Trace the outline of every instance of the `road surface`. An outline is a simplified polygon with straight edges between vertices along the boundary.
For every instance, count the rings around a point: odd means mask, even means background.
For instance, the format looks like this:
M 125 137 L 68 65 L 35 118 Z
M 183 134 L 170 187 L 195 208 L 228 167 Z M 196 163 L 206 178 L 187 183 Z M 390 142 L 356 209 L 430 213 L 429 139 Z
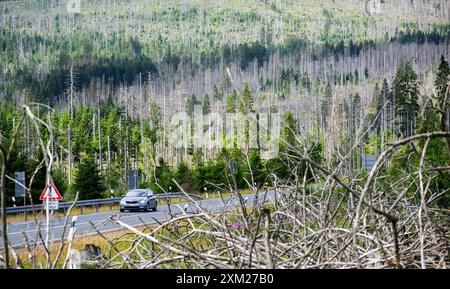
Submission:
M 158 206 L 158 211 L 154 212 L 130 212 L 122 213 L 115 211 L 79 215 L 76 224 L 76 232 L 75 236 L 78 236 L 97 233 L 92 225 L 93 223 L 98 231 L 104 233 L 123 228 L 113 222 L 107 222 L 111 217 L 115 216 L 119 217 L 121 221 L 133 226 L 154 224 L 158 222 L 162 222 L 170 219 L 170 213 L 173 215 L 179 215 L 183 213 L 181 210 L 186 210 L 186 213 L 190 214 L 198 212 L 197 206 L 192 202 L 187 202 L 170 205 L 170 211 L 168 205 L 162 205 Z M 10 244 L 14 247 L 21 247 L 26 243 L 25 238 L 25 233 L 29 241 L 42 240 L 37 234 L 38 221 L 40 224 L 40 233 L 45 240 L 46 232 L 46 224 L 45 220 L 33 220 L 25 222 L 10 224 L 8 226 L 8 236 Z M 231 198 L 220 198 L 198 201 L 197 204 L 204 210 L 210 212 L 229 211 L 238 206 L 239 202 L 237 197 Z M 52 218 L 50 226 L 51 230 L 49 241 L 56 241 L 60 240 L 64 229 L 64 218 Z M 265 194 L 261 192 L 258 196 L 258 203 L 268 202 L 273 200 L 274 194 L 272 191 Z M 244 200 L 248 206 L 255 206 L 255 194 L 243 195 Z M 71 219 L 70 216 L 64 237 L 67 238 Z M 2 248 L 3 241 L 0 236 L 0 248 Z

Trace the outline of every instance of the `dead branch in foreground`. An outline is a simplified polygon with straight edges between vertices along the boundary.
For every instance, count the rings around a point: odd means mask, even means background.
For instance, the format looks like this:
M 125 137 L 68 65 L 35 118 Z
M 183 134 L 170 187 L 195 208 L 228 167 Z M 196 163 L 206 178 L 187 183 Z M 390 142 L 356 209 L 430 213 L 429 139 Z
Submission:
M 430 185 L 440 173 L 449 173 L 448 168 L 436 168 L 425 159 L 430 139 L 450 137 L 450 133 L 437 132 L 418 135 L 397 142 L 384 152 L 368 175 L 362 174 L 349 182 L 340 179 L 336 173 L 312 161 L 306 156 L 298 156 L 298 160 L 308 164 L 308 169 L 313 173 L 316 185 L 308 185 L 303 178 L 296 176 L 285 182 L 276 182 L 276 186 L 262 191 L 255 191 L 255 201 L 241 202 L 243 196 L 236 190 L 232 198 L 233 210 L 211 211 L 196 202 L 197 213 L 189 213 L 179 208 L 178 215 L 174 214 L 171 219 L 153 229 L 139 230 L 118 219 L 109 220 L 132 232 L 110 242 L 110 253 L 100 268 L 325 268 L 447 268 L 449 262 L 448 211 L 435 205 L 436 200 L 448 191 L 437 190 Z M 387 176 L 380 174 L 381 168 L 399 147 L 420 139 L 427 141 L 420 155 L 420 165 L 417 171 L 410 171 L 397 183 L 382 182 Z M 125 243 L 129 245 L 125 251 L 117 249 Z

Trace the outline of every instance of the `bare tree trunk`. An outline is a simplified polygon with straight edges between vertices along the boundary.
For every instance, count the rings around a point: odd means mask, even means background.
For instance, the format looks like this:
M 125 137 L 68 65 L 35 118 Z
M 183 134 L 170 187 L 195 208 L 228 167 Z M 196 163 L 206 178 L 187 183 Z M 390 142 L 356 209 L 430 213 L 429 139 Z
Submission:
M 6 150 L 0 145 L 0 149 L 2 153 L 2 163 L 0 179 L 1 200 L 2 222 L 2 234 L 3 242 L 4 256 L 5 268 L 9 270 L 9 251 L 8 244 L 7 227 L 6 204 L 6 187 L 5 180 L 6 182 L 7 161 L 8 163 Z
M 99 154 L 100 170 L 100 174 L 103 175 L 103 168 L 102 151 L 102 140 L 101 123 L 100 105 L 99 103 L 98 106 L 98 132 L 99 150 Z
M 70 121 L 68 127 L 68 151 L 69 171 L 69 185 L 73 184 L 72 183 L 72 150 L 71 141 L 72 127 L 71 127 L 73 119 L 74 113 L 73 108 L 73 104 L 74 84 L 73 71 L 73 67 L 71 67 L 70 72 Z
M 2 234 L 3 242 L 4 256 L 5 268 L 9 269 L 9 252 L 7 230 L 7 226 L 6 203 L 6 175 L 10 159 L 11 153 L 15 145 L 17 135 L 25 117 L 26 116 L 22 116 L 21 120 L 18 122 L 17 126 L 15 126 L 13 134 L 12 134 L 10 143 L 8 148 L 1 143 L 2 138 L 0 138 L 0 152 L 2 155 L 2 165 L 0 173 L 0 184 L 1 206 L 2 228 Z
M 71 126 L 69 123 L 68 132 L 68 153 L 69 171 L 69 185 L 73 184 L 72 183 L 72 155 L 71 138 Z

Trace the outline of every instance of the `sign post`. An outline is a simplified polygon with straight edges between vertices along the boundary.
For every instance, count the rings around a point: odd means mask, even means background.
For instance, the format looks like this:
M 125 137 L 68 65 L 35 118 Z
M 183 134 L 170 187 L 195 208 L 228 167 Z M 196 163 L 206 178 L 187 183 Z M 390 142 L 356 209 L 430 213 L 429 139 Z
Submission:
M 378 156 L 374 155 L 362 155 L 362 168 L 368 170 L 372 169 L 372 168 L 376 162 L 378 158 Z
M 49 210 L 58 210 L 59 208 L 59 201 L 57 200 L 47 200 L 49 201 L 44 203 L 45 209 L 47 209 L 47 205 Z
M 58 190 L 54 184 L 52 180 L 50 180 L 49 184 L 50 185 L 46 187 L 42 193 L 39 199 L 43 201 L 45 200 L 58 201 L 62 200 L 62 197 Z
M 15 186 L 15 198 L 23 197 L 24 203 L 24 207 L 26 204 L 25 183 L 25 172 L 15 172 L 15 181 L 16 179 Z
M 15 184 L 15 197 L 25 197 L 25 172 L 15 172 L 15 178 L 17 182 Z
M 58 190 L 54 184 L 51 178 L 49 178 L 49 184 L 43 191 L 39 199 L 42 201 L 45 201 L 44 206 L 46 211 L 47 227 L 46 246 L 48 245 L 49 231 L 49 213 L 50 209 L 51 211 L 59 209 L 59 201 L 62 200 L 62 197 Z
M 137 189 L 138 185 L 138 171 L 136 170 L 129 170 L 128 181 L 128 189 L 132 190 L 133 189 Z

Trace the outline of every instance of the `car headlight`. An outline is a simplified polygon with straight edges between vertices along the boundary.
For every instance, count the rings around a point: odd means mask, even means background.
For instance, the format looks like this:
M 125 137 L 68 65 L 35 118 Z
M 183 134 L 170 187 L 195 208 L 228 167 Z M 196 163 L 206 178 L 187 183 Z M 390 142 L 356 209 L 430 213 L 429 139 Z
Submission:
M 146 203 L 146 200 L 141 200 L 140 203 L 142 204 Z
M 123 200 L 121 200 L 120 203 L 121 205 L 125 205 L 127 203 Z

